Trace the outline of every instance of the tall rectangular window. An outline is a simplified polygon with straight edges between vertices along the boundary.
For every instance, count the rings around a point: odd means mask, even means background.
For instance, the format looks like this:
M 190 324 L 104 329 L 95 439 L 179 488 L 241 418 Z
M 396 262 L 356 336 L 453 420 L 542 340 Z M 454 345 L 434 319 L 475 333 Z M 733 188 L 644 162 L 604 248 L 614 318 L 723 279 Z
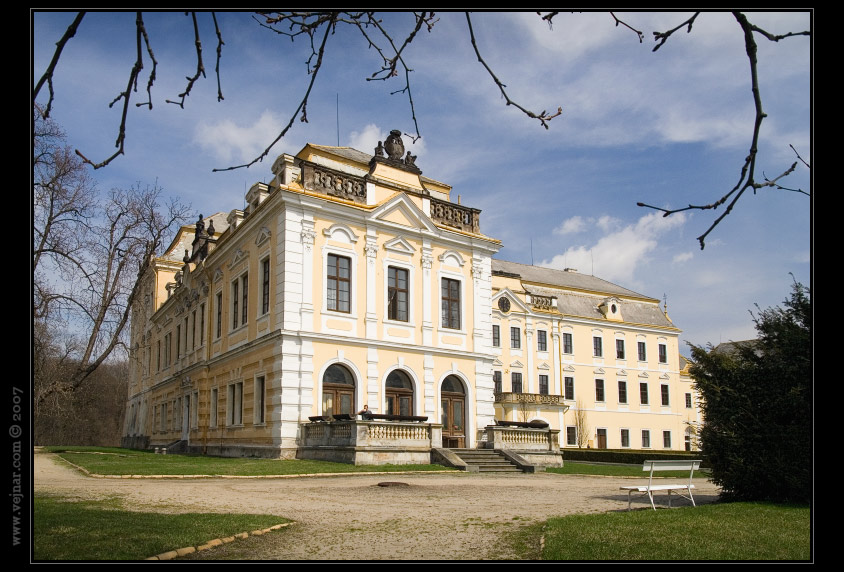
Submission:
M 618 381 L 618 400 L 619 404 L 627 404 L 627 385 L 626 381 Z
M 218 423 L 218 390 L 216 387 L 211 389 L 210 408 L 210 418 L 209 422 L 211 427 L 216 427 Z
M 669 389 L 669 385 L 665 384 L 661 384 L 661 402 L 663 406 L 670 406 L 669 397 L 670 394 Z
M 169 367 L 170 363 L 172 347 L 172 335 L 168 331 L 164 338 L 164 368 Z
M 621 437 L 621 448 L 629 448 L 630 444 L 629 429 L 620 429 Z
M 659 363 L 663 363 L 663 364 L 667 363 L 667 348 L 666 344 L 659 344 L 658 346 L 659 358 Z
M 200 312 L 200 345 L 204 344 L 205 320 L 205 305 L 203 302 L 200 306 L 199 314 Z
M 442 327 L 452 329 L 460 329 L 461 325 L 460 306 L 460 281 L 443 277 L 441 290 L 442 310 Z
M 577 446 L 577 434 L 576 427 L 572 426 L 568 426 L 566 429 L 566 444 L 569 446 Z
M 602 352 L 602 338 L 598 336 L 593 336 L 593 357 L 602 357 L 603 353 Z
M 520 349 L 521 345 L 521 335 L 520 331 L 521 331 L 519 327 L 511 327 L 511 340 L 510 347 L 514 349 Z
M 228 385 L 227 389 L 227 425 L 242 425 L 242 410 L 243 382 L 239 382 Z
M 537 377 L 539 377 L 539 393 L 545 395 L 549 395 L 549 376 L 541 374 Z
M 616 339 L 616 349 L 617 359 L 621 360 L 625 359 L 625 355 L 624 340 L 622 339 Z
M 497 325 L 492 325 L 492 343 L 493 347 L 500 347 L 500 327 Z
M 642 382 L 644 383 L 640 383 L 640 403 L 643 405 L 649 405 L 648 387 L 647 383 Z
M 666 450 L 671 448 L 671 432 L 667 430 L 663 432 L 663 446 Z
M 604 380 L 600 379 L 596 379 L 595 384 L 596 394 L 595 392 L 597 402 L 605 402 L 605 395 Z
M 162 361 L 161 340 L 157 340 L 157 371 L 161 371 Z
M 522 393 L 522 374 L 518 372 L 512 372 L 511 375 L 511 391 L 514 393 Z
M 222 331 L 222 292 L 218 293 L 216 297 L 217 303 L 217 313 L 216 334 L 216 338 L 220 338 Z
M 502 393 L 502 371 L 493 371 L 494 391 L 496 393 Z
M 642 447 L 644 448 L 648 448 L 651 446 L 650 443 L 650 434 L 649 430 L 645 429 L 646 430 L 642 430 L 641 434 L 642 438 Z
M 686 408 L 692 408 L 693 404 L 692 403 L 692 394 L 690 393 L 686 393 L 685 396 L 685 404 Z
M 270 262 L 269 257 L 261 261 L 262 271 L 262 291 L 261 314 L 265 314 L 269 312 L 270 296 Z
M 181 351 L 181 326 L 177 324 L 176 329 L 176 354 L 175 352 L 176 359 L 178 359 L 180 355 Z
M 232 284 L 232 329 L 236 329 L 238 327 L 239 315 L 238 308 L 239 310 L 239 283 L 236 279 Z
M 537 330 L 537 350 L 541 352 L 547 352 L 547 334 L 545 330 Z
M 564 398 L 568 400 L 574 400 L 574 377 L 564 377 Z
M 639 341 L 638 343 L 637 341 L 638 351 L 638 360 L 641 361 L 646 361 L 646 343 L 641 341 Z
M 563 333 L 563 353 L 568 354 L 573 354 L 573 342 L 571 333 Z
M 241 315 L 241 325 L 245 325 L 247 323 L 248 311 L 248 275 L 244 274 L 241 279 L 242 302 Z
M 351 262 L 349 258 L 332 254 L 329 254 L 327 260 L 327 303 L 328 309 L 341 312 L 349 313 L 351 300 L 351 273 L 350 275 Z
M 196 349 L 196 340 L 197 318 L 197 312 L 195 309 L 192 313 L 191 328 L 191 349 Z
M 404 321 L 408 321 L 408 270 L 394 267 L 388 267 L 388 318 L 392 320 Z
M 265 424 L 265 376 L 260 376 L 255 378 L 254 385 L 254 415 L 253 424 Z

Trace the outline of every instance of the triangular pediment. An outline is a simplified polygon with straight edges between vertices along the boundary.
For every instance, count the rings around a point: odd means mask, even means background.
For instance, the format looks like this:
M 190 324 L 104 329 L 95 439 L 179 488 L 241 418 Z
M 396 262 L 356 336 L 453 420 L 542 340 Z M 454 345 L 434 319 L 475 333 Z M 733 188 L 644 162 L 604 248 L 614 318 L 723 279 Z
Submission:
M 596 374 L 603 375 L 605 374 L 605 371 L 602 369 L 604 368 L 598 368 L 594 370 L 595 375 Z
M 550 366 L 546 363 L 543 363 L 539 365 L 538 364 L 537 369 L 542 370 L 550 370 Z
M 570 365 L 565 365 L 567 366 L 563 368 L 563 372 L 570 373 L 574 373 L 576 370 L 573 366 L 569 364 Z
M 504 365 L 497 357 L 493 362 L 493 364 L 492 365 L 496 367 L 501 367 Z
M 409 228 L 417 230 L 424 230 L 435 232 L 438 230 L 429 217 L 404 193 L 397 193 L 397 194 L 372 211 L 370 218 L 389 225 Z
M 384 243 L 384 249 L 393 252 L 405 255 L 412 255 L 416 250 L 407 240 L 400 236 Z
M 493 308 L 500 311 L 499 300 L 500 298 L 505 297 L 510 301 L 510 305 L 508 313 L 512 312 L 529 313 L 528 307 L 523 303 L 519 297 L 508 288 L 505 287 L 493 296 L 491 300 Z
M 513 368 L 522 368 L 524 367 L 522 363 L 520 361 L 516 360 L 510 364 L 510 367 Z

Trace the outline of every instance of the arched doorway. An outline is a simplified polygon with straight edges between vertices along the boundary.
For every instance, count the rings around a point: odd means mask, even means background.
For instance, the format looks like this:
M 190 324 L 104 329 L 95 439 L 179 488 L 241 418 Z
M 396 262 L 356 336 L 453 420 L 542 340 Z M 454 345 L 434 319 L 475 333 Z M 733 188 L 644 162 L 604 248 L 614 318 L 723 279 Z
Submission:
M 443 381 L 441 387 L 441 407 L 442 439 L 444 448 L 465 448 L 465 390 L 459 378 L 453 375 L 449 375 Z
M 386 405 L 385 412 L 389 415 L 413 415 L 413 386 L 411 381 L 407 374 L 400 370 L 394 370 L 388 375 L 385 383 Z
M 355 393 L 355 385 L 353 376 L 347 368 L 338 364 L 333 364 L 328 367 L 323 376 L 322 393 L 322 415 L 346 414 L 354 415 Z

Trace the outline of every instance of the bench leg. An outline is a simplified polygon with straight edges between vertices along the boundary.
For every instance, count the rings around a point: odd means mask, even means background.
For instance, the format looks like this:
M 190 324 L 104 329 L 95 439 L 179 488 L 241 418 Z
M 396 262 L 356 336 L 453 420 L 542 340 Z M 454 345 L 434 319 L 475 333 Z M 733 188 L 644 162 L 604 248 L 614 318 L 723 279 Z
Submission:
M 672 505 L 671 502 L 671 489 L 668 489 L 668 506 L 670 509 Z
M 655 508 L 653 497 L 653 493 L 652 491 L 648 491 L 648 494 L 653 510 L 657 510 Z

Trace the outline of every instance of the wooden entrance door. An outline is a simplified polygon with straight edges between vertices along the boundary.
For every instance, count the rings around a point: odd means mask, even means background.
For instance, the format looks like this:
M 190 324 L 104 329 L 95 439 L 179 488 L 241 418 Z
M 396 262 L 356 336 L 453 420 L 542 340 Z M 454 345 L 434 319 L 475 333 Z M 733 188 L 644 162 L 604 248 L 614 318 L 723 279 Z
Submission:
M 443 448 L 462 448 L 466 446 L 465 431 L 465 393 L 462 382 L 455 376 L 448 376 L 443 382 L 441 390 L 441 422 L 443 426 L 442 432 Z

